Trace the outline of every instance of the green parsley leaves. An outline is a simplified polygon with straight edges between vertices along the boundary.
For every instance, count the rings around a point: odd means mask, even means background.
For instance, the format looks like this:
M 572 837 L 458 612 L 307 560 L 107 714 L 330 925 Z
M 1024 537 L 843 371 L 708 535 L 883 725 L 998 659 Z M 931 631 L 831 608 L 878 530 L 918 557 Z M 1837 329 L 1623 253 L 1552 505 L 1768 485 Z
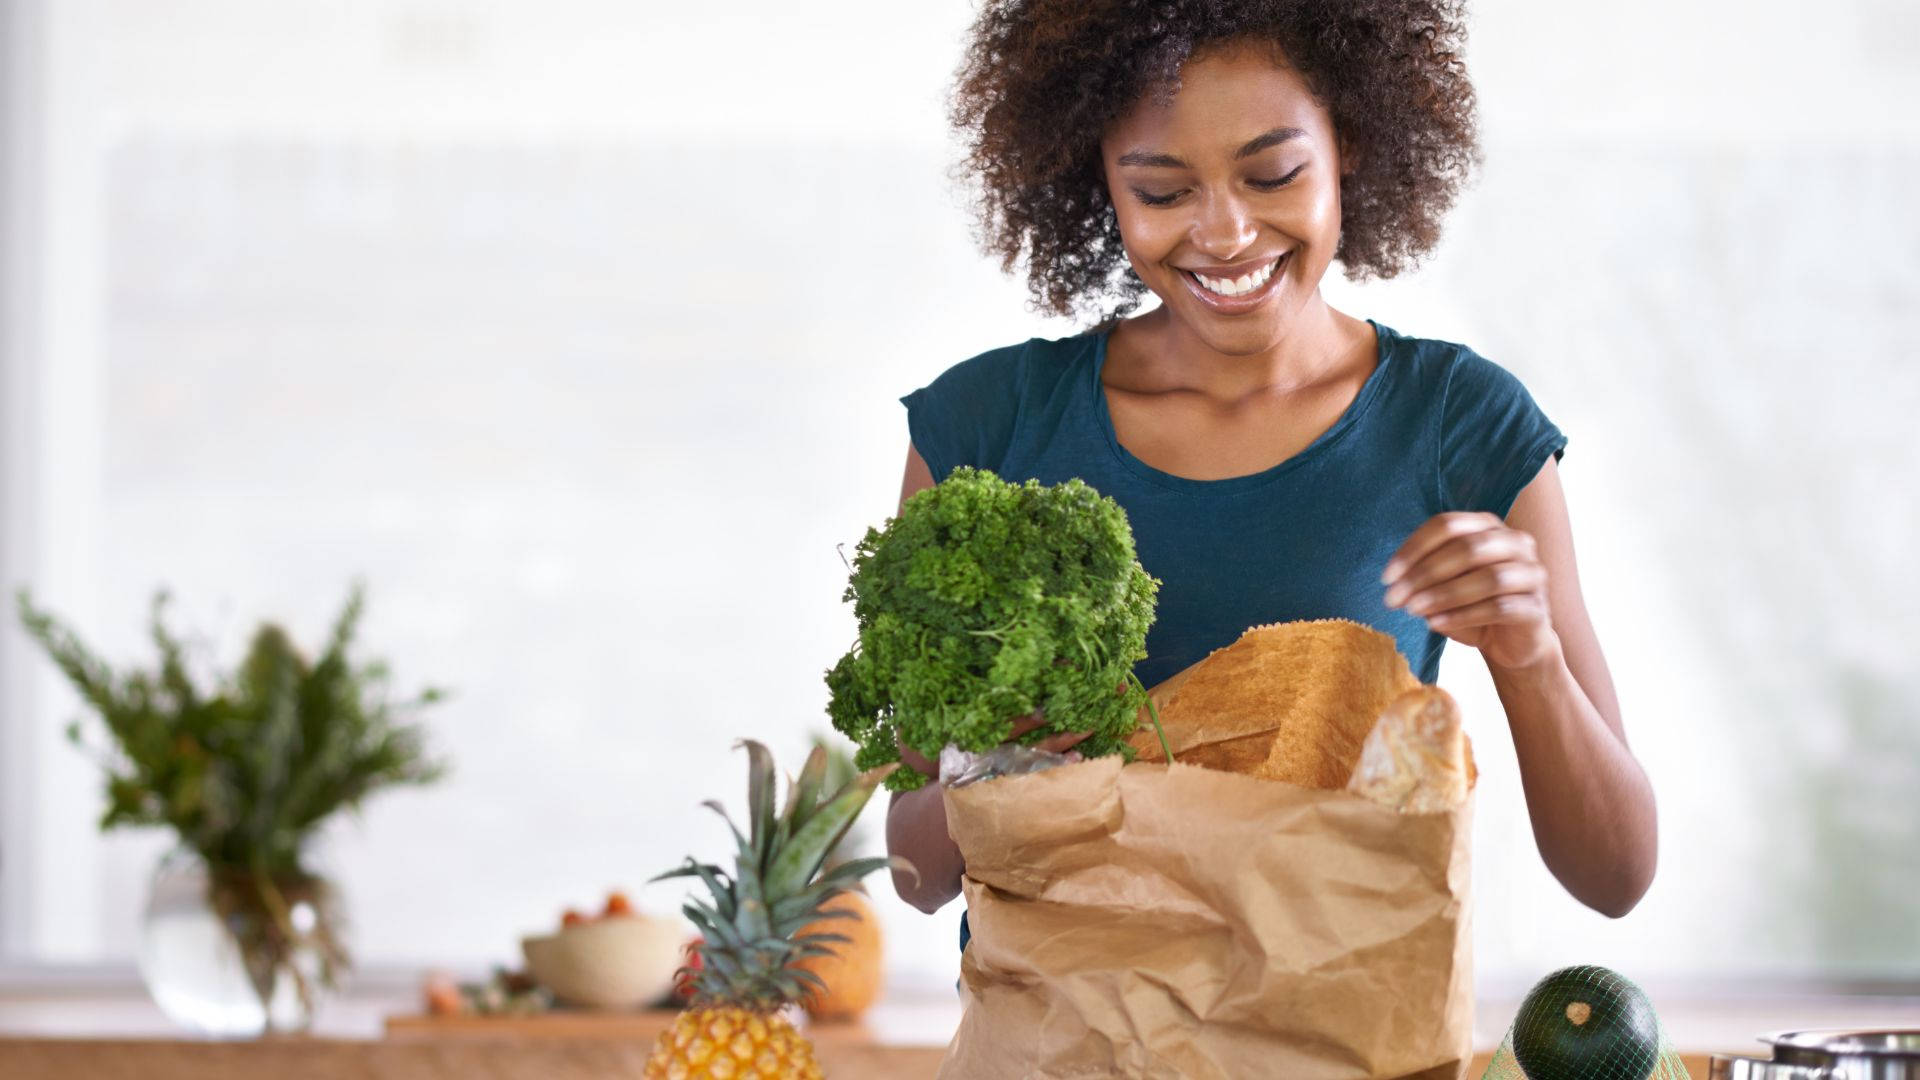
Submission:
M 827 674 L 831 724 L 858 744 L 856 763 L 862 770 L 899 760 L 897 740 L 936 761 L 945 744 L 980 752 L 1008 739 L 1015 720 L 1041 709 L 1047 722 L 1021 739 L 1027 744 L 1064 731 L 1092 731 L 1076 748 L 1086 758 L 1123 752 L 1147 694 L 1131 671 L 1144 649 L 1159 582 L 1140 568 L 1124 510 L 1077 478 L 1053 486 L 1009 483 L 991 472 L 961 466 L 940 483 L 911 497 L 882 530 L 869 529 L 859 545 L 844 599 L 854 602 L 860 640 Z M 888 776 L 889 788 L 907 791 L 924 783 L 924 776 L 904 767 Z

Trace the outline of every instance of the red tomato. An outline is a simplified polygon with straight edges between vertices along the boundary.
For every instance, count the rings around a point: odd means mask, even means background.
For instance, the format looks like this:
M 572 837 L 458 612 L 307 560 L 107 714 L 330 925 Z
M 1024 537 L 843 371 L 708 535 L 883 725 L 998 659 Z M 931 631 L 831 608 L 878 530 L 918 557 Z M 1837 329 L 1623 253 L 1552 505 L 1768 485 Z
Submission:
M 683 966 L 684 970 L 676 976 L 674 987 L 675 994 L 683 999 L 691 998 L 693 991 L 693 973 L 701 970 L 703 966 L 700 946 L 704 944 L 704 939 L 696 936 L 688 941 L 683 947 L 684 962 Z

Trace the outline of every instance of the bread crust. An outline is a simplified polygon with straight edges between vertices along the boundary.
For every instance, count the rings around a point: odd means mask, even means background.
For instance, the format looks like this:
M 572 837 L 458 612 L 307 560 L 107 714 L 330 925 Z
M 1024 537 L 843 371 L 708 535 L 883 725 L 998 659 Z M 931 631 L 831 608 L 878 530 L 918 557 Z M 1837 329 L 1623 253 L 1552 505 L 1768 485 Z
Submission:
M 1176 761 L 1324 789 L 1345 788 L 1376 719 L 1398 696 L 1421 685 L 1390 635 L 1344 618 L 1259 625 L 1248 629 L 1236 640 L 1150 690 Z M 1164 759 L 1144 708 L 1141 717 L 1144 728 L 1129 738 L 1141 761 Z

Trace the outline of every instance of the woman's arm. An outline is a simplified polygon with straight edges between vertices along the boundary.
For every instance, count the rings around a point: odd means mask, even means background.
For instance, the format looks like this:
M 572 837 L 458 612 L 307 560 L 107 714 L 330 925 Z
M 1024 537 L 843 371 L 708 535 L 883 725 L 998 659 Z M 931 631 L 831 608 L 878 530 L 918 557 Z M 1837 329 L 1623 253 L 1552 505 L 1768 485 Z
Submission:
M 965 867 L 964 858 L 949 834 L 945 818 L 943 788 L 937 778 L 938 765 L 902 743 L 899 754 L 904 765 L 930 777 L 925 786 L 910 792 L 894 793 L 889 805 L 886 831 L 889 855 L 902 855 L 914 864 L 918 877 L 897 869 L 893 872 L 896 891 L 908 903 L 930 914 L 959 894 Z M 1065 732 L 1049 736 L 1030 744 L 1035 748 L 1065 755 L 1091 732 Z M 1043 710 L 1039 709 L 1013 722 L 1008 741 L 1013 741 L 1045 723 Z
M 894 793 L 889 803 L 885 830 L 888 854 L 904 857 L 916 867 L 918 877 L 896 868 L 892 873 L 897 894 L 910 905 L 931 914 L 959 894 L 964 862 L 947 829 L 941 786 L 935 778 L 916 791 Z M 934 484 L 929 468 L 910 443 L 900 497 L 901 508 L 910 496 Z M 930 775 L 936 772 L 931 762 L 903 748 L 903 763 Z
M 1631 910 L 1650 887 L 1657 864 L 1657 821 L 1653 787 L 1628 747 L 1610 674 L 1584 604 L 1578 579 L 1568 513 L 1555 461 L 1550 458 L 1535 479 L 1518 496 L 1506 519 L 1510 526 L 1534 537 L 1537 558 L 1545 570 L 1549 609 L 1559 647 L 1531 666 L 1504 668 L 1488 660 L 1489 671 L 1509 719 L 1535 839 L 1545 863 L 1572 895 L 1596 910 L 1616 919 Z
M 1387 603 L 1427 618 L 1433 629 L 1482 652 L 1510 722 L 1533 831 L 1544 862 L 1573 897 L 1613 918 L 1630 912 L 1650 886 L 1657 860 L 1657 827 L 1652 787 L 1627 746 L 1612 683 L 1581 596 L 1565 502 L 1555 462 L 1550 458 L 1516 500 L 1505 521 L 1485 513 L 1444 513 L 1429 520 L 1406 541 L 1389 566 Z
M 936 780 L 931 780 L 915 791 L 893 793 L 887 812 L 886 835 L 888 854 L 905 857 L 919 872 L 918 878 L 897 868 L 892 871 L 897 894 L 910 905 L 930 915 L 959 894 L 965 863 L 947 828 L 942 785 Z

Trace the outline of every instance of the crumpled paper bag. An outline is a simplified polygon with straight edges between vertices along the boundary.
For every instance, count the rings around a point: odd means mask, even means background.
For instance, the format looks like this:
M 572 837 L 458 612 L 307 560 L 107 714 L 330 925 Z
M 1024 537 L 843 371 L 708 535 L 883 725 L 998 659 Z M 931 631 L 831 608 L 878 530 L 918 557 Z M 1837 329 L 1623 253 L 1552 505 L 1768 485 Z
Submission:
M 1402 814 L 1343 790 L 1322 790 L 1176 763 L 1134 763 L 1107 757 L 944 790 L 948 827 L 967 863 L 963 889 L 973 935 L 960 963 L 965 1012 L 938 1074 L 941 1080 L 1055 1080 L 1097 1077 L 1244 1080 L 1251 1078 L 1456 1078 L 1471 1052 L 1469 800 L 1446 813 Z

